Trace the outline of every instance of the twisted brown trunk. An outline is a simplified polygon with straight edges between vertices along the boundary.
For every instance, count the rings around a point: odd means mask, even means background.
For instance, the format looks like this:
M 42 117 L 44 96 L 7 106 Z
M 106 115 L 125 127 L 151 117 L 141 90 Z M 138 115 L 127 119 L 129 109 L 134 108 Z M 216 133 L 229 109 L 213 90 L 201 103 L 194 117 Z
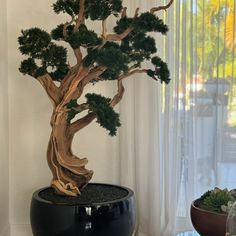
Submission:
M 88 170 L 84 167 L 88 163 L 87 158 L 81 159 L 73 155 L 71 148 L 72 141 L 73 135 L 69 130 L 69 126 L 67 123 L 67 113 L 63 111 L 59 111 L 56 109 L 52 117 L 52 130 L 49 142 L 47 154 L 47 158 L 48 164 L 51 170 L 53 175 L 52 186 L 56 191 L 56 192 L 60 194 L 72 196 L 76 196 L 80 194 L 80 190 L 87 185 L 93 174 L 93 171 Z

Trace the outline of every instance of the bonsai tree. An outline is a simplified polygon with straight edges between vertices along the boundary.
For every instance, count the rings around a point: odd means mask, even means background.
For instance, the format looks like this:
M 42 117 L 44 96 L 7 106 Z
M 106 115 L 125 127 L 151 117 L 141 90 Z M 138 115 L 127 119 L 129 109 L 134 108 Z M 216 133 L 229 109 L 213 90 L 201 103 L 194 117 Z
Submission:
M 63 13 L 68 14 L 70 21 L 58 25 L 49 33 L 39 28 L 32 28 L 22 31 L 18 39 L 20 52 L 28 58 L 22 61 L 19 69 L 21 73 L 29 75 L 38 80 L 45 90 L 53 105 L 53 111 L 50 124 L 52 129 L 47 152 L 47 161 L 53 176 L 51 185 L 59 195 L 78 196 L 82 188 L 86 186 L 92 177 L 93 171 L 84 168 L 88 161 L 85 157 L 81 159 L 73 154 L 71 147 L 72 141 L 75 134 L 95 120 L 113 136 L 116 135 L 117 129 L 120 125 L 119 115 L 113 109 L 121 100 L 125 91 L 123 81 L 135 74 L 142 73 L 155 80 L 167 83 L 171 80 L 167 64 L 156 55 L 157 50 L 154 38 L 149 35 L 150 32 L 157 32 L 165 35 L 169 28 L 155 15 L 157 11 L 168 9 L 174 1 L 172 0 L 166 6 L 154 7 L 148 12 L 140 13 L 138 8 L 132 17 L 126 14 L 127 8 L 122 6 L 122 0 L 57 0 L 53 5 L 53 9 L 56 14 Z M 84 94 L 85 85 L 105 80 L 114 80 L 117 84 L 117 93 L 111 99 L 98 94 Z M 77 64 L 71 66 L 67 59 L 67 48 L 57 45 L 56 41 L 64 41 L 73 49 Z M 88 20 L 101 22 L 101 35 L 88 28 L 86 24 Z M 111 14 L 117 18 L 114 32 L 109 33 L 106 26 Z M 153 66 L 149 68 L 142 68 L 144 61 L 150 61 Z M 86 102 L 81 102 L 82 95 L 86 97 Z M 76 118 L 79 113 L 81 118 Z

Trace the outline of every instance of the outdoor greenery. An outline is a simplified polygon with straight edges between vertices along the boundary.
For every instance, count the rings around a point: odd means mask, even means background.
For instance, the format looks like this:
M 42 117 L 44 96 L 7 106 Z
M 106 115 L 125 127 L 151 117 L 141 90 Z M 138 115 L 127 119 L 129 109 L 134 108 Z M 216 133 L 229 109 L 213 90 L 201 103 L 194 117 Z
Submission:
M 235 9 L 234 0 L 221 1 L 215 0 L 207 0 L 205 1 L 196 1 L 198 2 L 196 13 L 194 17 L 194 21 L 197 22 L 197 32 L 196 37 L 198 62 L 198 73 L 204 75 L 204 79 L 215 78 L 215 77 L 222 78 L 232 78 L 233 75 L 236 76 L 236 67 L 234 66 L 236 63 L 236 59 L 233 54 L 236 53 L 236 38 L 234 34 L 236 30 L 236 23 L 235 25 L 236 18 L 234 13 Z

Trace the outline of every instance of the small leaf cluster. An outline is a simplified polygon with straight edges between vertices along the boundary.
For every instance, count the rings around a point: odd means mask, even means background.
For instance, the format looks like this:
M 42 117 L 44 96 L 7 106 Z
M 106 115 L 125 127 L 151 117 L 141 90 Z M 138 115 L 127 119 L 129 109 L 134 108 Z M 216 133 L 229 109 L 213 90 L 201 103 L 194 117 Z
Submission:
M 102 39 L 100 38 L 98 38 L 97 34 L 93 31 L 92 30 L 88 30 L 86 26 L 84 25 L 82 25 L 77 32 L 72 33 L 68 38 L 67 40 L 70 44 L 73 49 L 79 48 L 81 46 L 85 47 L 89 47 L 98 45 L 102 43 Z
M 113 15 L 118 16 L 118 13 L 120 13 L 122 9 L 122 0 L 95 0 L 97 1 L 91 0 L 86 0 L 85 3 L 85 10 L 87 19 L 89 16 L 91 20 L 103 20 L 107 18 L 109 16 L 113 14 Z
M 66 13 L 70 15 L 70 16 L 74 16 L 78 14 L 79 13 L 80 3 L 79 5 L 79 0 L 57 0 L 56 3 L 53 4 L 53 8 L 54 12 L 58 14 L 62 12 L 62 13 Z
M 107 43 L 102 49 L 98 50 L 88 50 L 88 54 L 84 60 L 84 64 L 85 66 L 94 65 L 103 66 L 107 67 L 107 70 L 100 76 L 102 80 L 113 80 L 117 79 L 119 75 L 123 72 L 126 72 L 128 69 L 129 58 L 128 55 L 120 50 L 120 46 L 116 43 Z
M 85 0 L 85 16 L 86 18 L 90 18 L 92 20 L 103 20 L 107 18 L 109 16 L 113 14 L 113 15 L 118 16 L 118 13 L 121 12 L 122 8 L 122 0 L 95 0 L 97 1 L 91 0 Z M 78 0 L 57 0 L 53 5 L 53 9 L 55 13 L 59 14 L 60 13 L 66 13 L 70 15 L 70 16 L 74 16 L 78 14 L 79 13 L 80 5 L 80 1 Z
M 93 47 L 102 43 L 102 39 L 98 37 L 98 36 L 94 31 L 90 30 L 88 30 L 86 26 L 82 24 L 76 32 L 73 32 L 74 26 L 71 25 L 67 26 L 66 31 L 68 36 L 65 38 L 63 34 L 64 26 L 65 25 L 61 24 L 51 31 L 51 33 L 52 39 L 60 41 L 61 40 L 68 42 L 73 49 L 76 49 L 82 46 L 83 47 L 88 48 Z
M 133 22 L 132 23 L 132 27 L 133 27 L 135 31 L 150 32 L 159 32 L 163 34 L 165 34 L 168 32 L 168 28 L 166 24 L 165 25 L 162 19 L 161 19 L 157 16 L 149 12 L 145 12 L 147 13 L 142 13 L 139 17 L 135 18 Z
M 121 72 L 126 72 L 128 69 L 128 63 L 129 59 L 127 54 L 123 53 L 119 48 L 119 46 L 115 43 L 109 43 L 101 50 L 100 50 L 96 59 L 97 64 L 102 66 L 106 66 L 108 68 L 107 69 L 101 76 L 102 79 L 106 80 L 108 79 L 113 80 L 117 79 Z
M 56 25 L 58 26 L 51 31 L 51 35 L 52 39 L 59 41 L 61 40 L 65 40 L 63 33 L 64 28 L 64 24 L 59 24 L 61 25 Z M 70 25 L 71 26 L 67 26 L 66 31 L 69 36 L 72 32 L 74 27 Z
M 154 38 L 146 34 L 148 33 L 141 30 L 137 30 L 137 29 L 132 31 L 129 35 L 122 40 L 121 46 L 120 48 L 123 52 L 127 54 L 129 58 L 129 63 L 134 63 L 138 65 L 145 60 L 149 60 L 150 59 L 150 55 L 157 52 L 156 44 Z M 119 20 L 116 27 L 114 27 L 114 31 L 118 34 L 120 34 L 126 30 L 128 28 L 133 28 L 133 25 L 134 19 L 125 17 Z
M 152 57 L 150 56 L 157 52 L 156 44 L 154 38 L 148 35 L 149 32 L 159 32 L 163 34 L 167 33 L 168 29 L 167 25 L 160 19 L 156 15 L 149 13 L 151 12 L 146 12 L 135 18 L 124 17 L 117 21 L 117 25 L 114 27 L 114 31 L 118 34 L 120 34 L 129 28 L 133 29 L 131 33 L 125 38 L 122 41 L 120 49 L 128 55 L 129 59 L 129 63 L 133 63 L 138 66 L 141 66 L 141 63 L 146 60 L 151 60 L 154 66 L 154 70 L 148 70 L 147 74 L 151 77 L 162 82 L 168 83 L 170 79 L 169 76 L 170 76 L 167 64 L 162 61 L 159 57 Z
M 66 75 L 68 71 L 67 58 L 67 50 L 63 47 L 55 44 L 51 42 L 51 38 L 49 34 L 45 31 L 38 28 L 33 28 L 26 30 L 22 30 L 22 34 L 18 39 L 19 45 L 19 49 L 22 54 L 28 56 L 28 58 L 22 61 L 19 69 L 21 73 L 30 75 L 36 77 L 43 75 L 47 73 L 51 74 L 54 80 L 61 80 Z
M 113 108 L 110 105 L 111 99 L 102 96 L 97 94 L 86 94 L 87 102 L 88 105 L 89 103 L 89 107 L 90 111 L 95 113 L 97 118 L 97 123 L 99 123 L 101 127 L 105 128 L 109 131 L 109 135 L 114 136 L 115 136 L 117 132 L 117 128 L 121 125 L 120 123 L 119 114 L 115 112 Z
M 170 73 L 168 67 L 169 66 L 158 57 L 156 56 L 157 57 L 153 57 L 151 61 L 154 66 L 155 66 L 155 70 L 149 70 L 147 71 L 147 75 L 157 80 L 159 80 L 168 84 L 170 81 Z

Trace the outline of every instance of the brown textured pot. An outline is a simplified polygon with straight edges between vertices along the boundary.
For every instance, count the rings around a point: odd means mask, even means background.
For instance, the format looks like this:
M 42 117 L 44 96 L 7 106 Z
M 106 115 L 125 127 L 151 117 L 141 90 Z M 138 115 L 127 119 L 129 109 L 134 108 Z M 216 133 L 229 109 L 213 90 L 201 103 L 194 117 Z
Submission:
M 225 236 L 226 230 L 226 225 L 227 215 L 223 214 L 215 213 L 208 211 L 202 209 L 198 207 L 199 205 L 199 199 L 194 201 L 191 205 L 191 217 L 192 223 L 196 231 L 202 236 Z

